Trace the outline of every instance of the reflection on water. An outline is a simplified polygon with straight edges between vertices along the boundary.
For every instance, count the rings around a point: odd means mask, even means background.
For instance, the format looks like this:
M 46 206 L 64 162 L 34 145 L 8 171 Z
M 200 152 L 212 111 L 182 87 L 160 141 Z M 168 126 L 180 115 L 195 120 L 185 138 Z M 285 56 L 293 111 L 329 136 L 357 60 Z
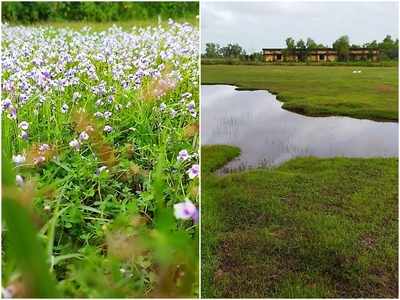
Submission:
M 241 147 L 242 154 L 226 166 L 224 170 L 235 170 L 253 167 L 276 165 L 295 157 L 302 156 L 333 157 L 337 156 L 356 157 L 398 156 L 398 123 L 379 122 L 342 117 L 307 117 L 281 109 L 282 103 L 276 100 L 275 96 L 265 91 L 236 91 L 234 86 L 220 85 L 212 85 L 210 86 L 202 86 L 202 99 L 201 103 L 202 115 L 201 134 L 202 144 L 227 144 Z

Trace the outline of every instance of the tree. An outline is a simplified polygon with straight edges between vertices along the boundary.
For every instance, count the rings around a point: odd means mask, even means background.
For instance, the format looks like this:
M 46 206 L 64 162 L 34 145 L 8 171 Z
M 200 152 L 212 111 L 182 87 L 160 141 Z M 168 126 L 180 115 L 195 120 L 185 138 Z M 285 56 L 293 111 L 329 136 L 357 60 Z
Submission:
M 314 39 L 308 38 L 306 43 L 306 47 L 308 51 L 315 50 L 317 47 L 318 49 L 318 47 L 317 43 L 313 40 Z
M 303 50 L 307 49 L 306 48 L 306 45 L 304 41 L 301 39 L 296 43 L 296 49 Z
M 369 50 L 368 53 L 368 59 L 372 59 L 373 55 L 373 50 L 378 49 L 378 44 L 376 40 L 372 40 L 374 41 L 368 43 L 368 42 L 364 44 L 363 43 L 363 47 L 368 49 Z
M 306 60 L 306 50 L 307 50 L 305 42 L 301 39 L 296 43 L 296 49 L 299 56 L 299 60 L 303 62 Z
M 342 36 L 336 40 L 333 44 L 333 48 L 337 51 L 338 59 L 340 61 L 346 61 L 349 59 L 350 47 L 349 37 L 345 35 L 346 36 Z
M 286 39 L 286 46 L 287 54 L 292 55 L 296 54 L 295 53 L 296 48 L 295 44 L 295 40 L 292 38 L 290 37 Z
M 220 48 L 219 44 L 215 43 L 206 43 L 205 55 L 203 55 L 207 58 L 216 58 L 220 56 Z
M 378 48 L 380 49 L 381 53 L 381 58 L 386 59 L 396 59 L 398 55 L 398 48 L 390 35 L 386 35 L 386 36 L 381 43 L 378 44 Z
M 394 45 L 393 58 L 393 59 L 398 60 L 398 56 L 399 48 L 398 49 L 399 44 L 399 40 L 397 38 Z
M 312 51 L 318 48 L 319 48 L 319 45 L 312 39 L 311 38 L 307 38 L 306 47 L 306 58 L 305 58 L 307 61 L 308 57 Z M 322 47 L 320 47 L 320 48 L 324 48 Z
M 228 44 L 227 46 L 220 48 L 220 52 L 223 57 L 226 58 L 241 58 L 245 56 L 246 54 L 245 50 L 238 44 Z
M 263 60 L 263 55 L 262 51 L 258 51 L 260 52 L 255 52 L 251 54 L 248 56 L 251 62 L 252 61 L 263 61 L 264 59 Z
M 368 43 L 368 42 L 364 44 L 363 45 L 364 48 L 372 49 L 376 49 L 378 48 L 378 44 L 376 40 L 373 41 Z

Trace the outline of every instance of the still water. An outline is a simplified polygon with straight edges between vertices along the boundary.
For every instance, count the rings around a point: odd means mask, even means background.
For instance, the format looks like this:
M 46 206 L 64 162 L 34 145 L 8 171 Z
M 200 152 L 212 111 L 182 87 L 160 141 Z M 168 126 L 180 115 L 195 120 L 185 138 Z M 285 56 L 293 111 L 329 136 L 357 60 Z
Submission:
M 237 91 L 234 86 L 222 85 L 202 85 L 201 107 L 202 111 L 201 132 L 202 144 L 225 144 L 237 146 L 241 149 L 241 155 L 224 167 L 224 171 L 243 169 L 264 166 L 272 166 L 280 164 L 292 158 L 302 156 L 331 157 L 341 156 L 348 157 L 385 157 L 398 156 L 398 123 L 379 122 L 355 119 L 347 117 L 309 117 L 290 112 L 281 108 L 282 103 L 276 100 L 275 96 L 266 91 Z

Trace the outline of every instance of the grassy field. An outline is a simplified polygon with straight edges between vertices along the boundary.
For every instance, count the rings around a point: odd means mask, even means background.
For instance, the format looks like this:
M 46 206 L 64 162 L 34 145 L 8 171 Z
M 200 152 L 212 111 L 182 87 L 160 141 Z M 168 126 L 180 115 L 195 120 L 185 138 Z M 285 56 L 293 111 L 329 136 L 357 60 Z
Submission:
M 231 174 L 221 177 L 211 173 L 239 154 L 239 149 L 228 146 L 203 146 L 202 154 L 202 297 L 255 297 L 264 298 L 341 297 L 350 298 L 379 297 L 396 298 L 398 291 L 398 187 L 398 159 L 357 159 L 337 158 L 333 159 L 299 158 L 290 161 L 275 169 L 261 169 Z
M 27 27 L 2 25 L 2 57 L 4 61 L 2 73 L 2 180 L 3 189 L 2 216 L 5 223 L 2 234 L 2 296 L 17 298 L 91 298 L 196 297 L 198 293 L 198 136 L 199 110 L 198 29 L 188 24 L 172 23 L 125 31 L 119 28 L 103 31 L 105 24 L 95 24 L 95 31 L 84 31 L 81 26 L 94 24 L 66 22 L 53 27 L 47 23 L 45 27 L 31 26 Z
M 69 21 L 65 22 L 61 21 L 43 22 L 38 22 L 28 26 L 29 27 L 46 27 L 50 26 L 54 28 L 69 28 L 73 30 L 79 30 L 85 27 L 91 27 L 93 30 L 98 32 L 106 30 L 114 25 L 120 27 L 124 30 L 129 31 L 134 27 L 142 28 L 150 26 L 160 25 L 164 28 L 168 28 L 168 20 L 160 19 L 160 21 L 150 20 L 143 20 L 121 21 L 115 21 L 99 22 L 77 21 Z M 199 22 L 197 18 L 190 17 L 192 18 L 181 18 L 173 21 L 180 23 L 187 23 L 193 25 L 191 26 L 197 27 Z M 22 24 L 10 24 L 13 26 L 17 26 Z
M 288 110 L 311 116 L 326 116 L 337 115 L 385 121 L 398 121 L 398 75 L 397 67 L 376 67 L 324 66 L 276 66 L 272 65 L 264 66 L 253 66 L 239 65 L 235 66 L 223 65 L 202 65 L 202 84 L 231 84 L 246 89 L 265 89 L 277 94 L 278 99 L 284 102 L 284 108 Z M 361 73 L 353 73 L 353 70 L 361 70 Z
M 337 62 L 339 61 L 331 62 L 310 62 L 312 61 L 304 62 L 268 62 L 256 60 L 256 61 L 247 60 L 243 60 L 238 58 L 211 58 L 201 57 L 201 65 L 248 65 L 269 66 L 273 65 L 274 66 L 342 66 L 365 67 L 398 67 L 398 61 L 394 60 L 384 60 L 375 62 L 371 61 L 357 61 Z

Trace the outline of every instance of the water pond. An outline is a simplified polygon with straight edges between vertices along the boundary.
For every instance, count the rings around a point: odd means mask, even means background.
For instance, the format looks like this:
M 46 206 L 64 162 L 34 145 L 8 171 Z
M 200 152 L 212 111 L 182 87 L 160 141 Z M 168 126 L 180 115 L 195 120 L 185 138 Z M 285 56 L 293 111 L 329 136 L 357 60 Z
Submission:
M 340 156 L 349 157 L 387 157 L 398 156 L 398 123 L 363 120 L 346 117 L 308 117 L 282 109 L 282 104 L 271 93 L 262 90 L 252 91 L 237 91 L 234 86 L 222 85 L 202 85 L 201 116 L 201 137 L 202 145 L 211 144 L 225 144 L 237 146 L 241 149 L 241 155 L 223 168 L 224 172 L 257 167 L 278 165 L 292 158 L 301 156 L 334 157 Z

